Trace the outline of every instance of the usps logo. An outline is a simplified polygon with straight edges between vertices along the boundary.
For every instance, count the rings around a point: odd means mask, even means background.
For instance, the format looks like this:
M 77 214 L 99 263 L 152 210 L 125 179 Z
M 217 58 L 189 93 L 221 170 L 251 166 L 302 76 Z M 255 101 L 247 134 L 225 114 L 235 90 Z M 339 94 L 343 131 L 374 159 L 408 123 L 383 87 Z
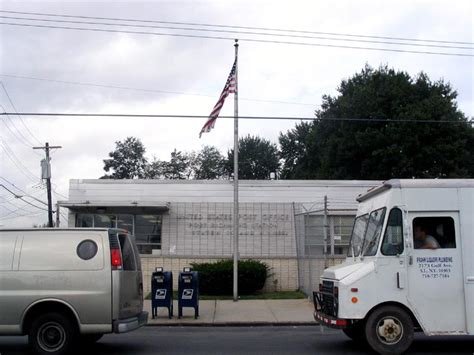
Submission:
M 158 289 L 156 290 L 155 299 L 157 299 L 162 300 L 166 298 L 166 296 L 167 290 L 165 289 Z
M 193 295 L 193 289 L 184 289 L 182 295 L 182 299 L 187 300 L 188 300 L 192 299 Z

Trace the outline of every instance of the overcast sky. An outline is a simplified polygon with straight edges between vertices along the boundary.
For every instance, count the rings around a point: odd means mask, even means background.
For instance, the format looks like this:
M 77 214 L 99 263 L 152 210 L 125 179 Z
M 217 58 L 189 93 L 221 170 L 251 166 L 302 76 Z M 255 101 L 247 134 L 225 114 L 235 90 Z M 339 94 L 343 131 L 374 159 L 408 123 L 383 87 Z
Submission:
M 233 40 L 226 40 L 14 26 L 2 24 L 0 28 L 0 78 L 8 94 L 0 86 L 0 103 L 6 112 L 50 112 L 208 115 L 216 102 L 231 68 L 234 57 Z M 101 1 L 1 1 L 1 10 L 71 15 L 273 28 L 347 34 L 467 42 L 472 44 L 445 44 L 460 47 L 473 47 L 473 8 L 470 0 L 438 1 L 403 0 L 389 1 L 255 1 Z M 362 69 L 366 63 L 374 67 L 385 64 L 414 76 L 423 70 L 434 81 L 442 79 L 450 83 L 458 93 L 458 107 L 469 117 L 473 117 L 473 57 L 337 48 L 332 45 L 473 54 L 473 50 L 410 46 L 288 37 L 278 37 L 146 28 L 106 27 L 110 29 L 146 32 L 172 33 L 239 38 L 239 115 L 312 117 L 324 94 L 336 95 L 339 83 Z M 46 142 L 63 147 L 52 153 L 52 181 L 58 194 L 53 199 L 67 199 L 69 179 L 97 178 L 104 174 L 102 161 L 115 146 L 115 141 L 131 136 L 138 137 L 145 144 L 147 157 L 167 160 L 172 149 L 185 151 L 198 150 L 204 145 L 216 145 L 223 153 L 233 146 L 233 128 L 231 119 L 218 119 L 215 129 L 199 139 L 198 134 L 206 119 L 42 117 L 2 117 L 0 183 L 16 193 L 32 195 L 46 201 L 45 189 L 39 184 L 41 152 L 31 147 Z M 6 189 L 0 188 L 0 225 L 29 227 L 47 220 L 46 213 L 16 199 Z M 258 121 L 240 120 L 240 136 L 252 134 L 277 142 L 278 134 L 294 127 L 296 121 Z M 103 26 L 13 19 L 3 17 L 0 22 L 54 26 L 107 28 Z M 305 46 L 245 41 L 245 38 L 322 44 L 326 46 Z M 220 115 L 233 115 L 233 99 L 229 97 Z M 35 18 L 41 17 L 2 12 L 0 16 Z M 55 18 L 61 20 L 102 22 L 106 20 Z M 297 35 L 328 37 L 332 36 L 292 32 Z M 99 86 L 125 87 L 130 89 L 103 87 Z M 38 206 L 37 201 L 25 198 Z

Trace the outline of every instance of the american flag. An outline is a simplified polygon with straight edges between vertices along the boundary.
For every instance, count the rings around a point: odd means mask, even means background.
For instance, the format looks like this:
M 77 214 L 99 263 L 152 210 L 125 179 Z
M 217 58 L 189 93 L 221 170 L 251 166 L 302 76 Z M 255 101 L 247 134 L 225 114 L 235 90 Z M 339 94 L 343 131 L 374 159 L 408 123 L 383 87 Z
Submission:
M 202 128 L 198 138 L 201 138 L 202 133 L 206 133 L 211 131 L 214 127 L 217 118 L 224 104 L 224 102 L 227 96 L 232 93 L 236 93 L 237 89 L 236 84 L 236 60 L 233 65 L 223 90 L 208 119 Z

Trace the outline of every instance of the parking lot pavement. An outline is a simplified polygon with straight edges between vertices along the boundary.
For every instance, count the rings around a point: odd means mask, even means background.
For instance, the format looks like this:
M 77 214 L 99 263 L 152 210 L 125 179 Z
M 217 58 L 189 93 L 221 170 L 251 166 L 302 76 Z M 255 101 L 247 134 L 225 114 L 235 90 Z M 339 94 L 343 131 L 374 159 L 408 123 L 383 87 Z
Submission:
M 316 324 L 313 318 L 313 306 L 311 302 L 306 299 L 288 300 L 240 300 L 236 303 L 231 300 L 208 300 L 199 302 L 199 319 L 194 319 L 194 308 L 183 308 L 183 318 L 178 319 L 178 308 L 177 301 L 174 302 L 174 317 L 168 320 L 168 312 L 166 308 L 158 308 L 158 317 L 154 319 L 151 318 L 151 300 L 145 300 L 145 308 L 150 314 L 149 325 L 258 325 L 314 325 Z

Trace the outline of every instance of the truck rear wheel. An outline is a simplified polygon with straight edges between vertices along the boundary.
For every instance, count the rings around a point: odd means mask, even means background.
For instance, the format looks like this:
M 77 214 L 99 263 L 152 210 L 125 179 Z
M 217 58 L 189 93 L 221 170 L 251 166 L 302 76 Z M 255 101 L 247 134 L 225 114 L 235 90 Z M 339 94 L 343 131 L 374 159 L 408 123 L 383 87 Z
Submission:
M 406 351 L 412 343 L 414 335 L 414 330 L 413 323 L 407 312 L 400 308 L 395 306 L 385 306 L 375 310 L 368 318 L 365 329 L 368 344 L 377 352 L 383 355 L 393 355 L 400 354 Z
M 69 354 L 72 347 L 77 337 L 77 331 L 73 322 L 66 317 L 58 313 L 53 312 L 43 314 L 37 317 L 31 324 L 28 335 L 29 344 L 33 349 L 35 353 L 43 355 L 60 355 Z

